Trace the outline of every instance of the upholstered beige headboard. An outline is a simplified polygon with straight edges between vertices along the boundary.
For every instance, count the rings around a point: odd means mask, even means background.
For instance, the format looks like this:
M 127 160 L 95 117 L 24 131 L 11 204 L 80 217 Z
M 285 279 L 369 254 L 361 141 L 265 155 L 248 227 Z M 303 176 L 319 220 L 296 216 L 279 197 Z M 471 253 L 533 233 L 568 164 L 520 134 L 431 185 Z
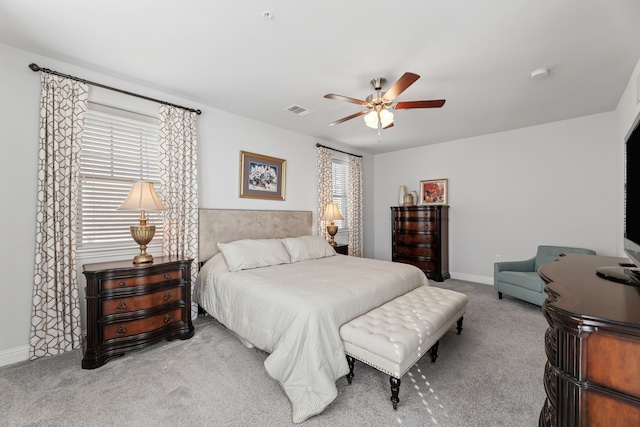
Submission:
M 259 238 L 278 238 L 295 237 L 312 234 L 312 211 L 259 210 L 199 209 L 199 262 L 206 261 L 218 252 L 217 243 L 225 243 L 240 239 Z

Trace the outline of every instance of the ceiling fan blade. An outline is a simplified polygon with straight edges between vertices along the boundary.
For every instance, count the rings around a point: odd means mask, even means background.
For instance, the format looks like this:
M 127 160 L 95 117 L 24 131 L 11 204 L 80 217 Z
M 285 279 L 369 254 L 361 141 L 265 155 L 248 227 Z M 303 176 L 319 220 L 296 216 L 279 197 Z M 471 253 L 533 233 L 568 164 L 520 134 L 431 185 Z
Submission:
M 439 108 L 444 105 L 446 100 L 443 99 L 439 100 L 435 100 L 413 101 L 399 102 L 395 104 L 394 109 L 403 109 L 426 108 Z
M 353 98 L 340 95 L 332 94 L 327 94 L 323 97 L 330 99 L 347 102 L 353 103 L 359 105 L 366 105 L 367 103 L 366 101 L 360 100 Z
M 365 111 L 361 111 L 357 113 L 351 115 L 338 120 L 328 124 L 331 126 L 333 126 L 344 122 L 363 115 L 367 113 L 368 112 L 366 109 Z
M 385 94 L 384 97 L 389 100 L 393 100 L 399 96 L 403 92 L 411 85 L 421 77 L 416 74 L 407 72 L 403 74 L 403 76 L 395 82 Z
M 394 124 L 392 121 L 390 124 L 382 128 L 384 129 L 388 129 L 394 126 Z

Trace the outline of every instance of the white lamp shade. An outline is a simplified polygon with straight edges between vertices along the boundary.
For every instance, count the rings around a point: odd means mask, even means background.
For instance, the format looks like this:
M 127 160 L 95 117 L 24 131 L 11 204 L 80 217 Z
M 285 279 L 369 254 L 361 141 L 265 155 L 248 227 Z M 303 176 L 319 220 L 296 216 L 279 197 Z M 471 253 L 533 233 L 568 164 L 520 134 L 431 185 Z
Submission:
M 140 180 L 133 183 L 130 193 L 122 205 L 117 209 L 122 210 L 143 210 L 147 211 L 164 210 L 165 207 L 158 197 L 154 187 L 153 183 L 145 180 Z
M 380 119 L 382 127 L 384 128 L 390 124 L 394 122 L 393 121 L 394 116 L 392 112 L 386 109 L 384 109 L 380 111 Z
M 375 111 L 370 111 L 369 113 L 365 114 L 364 119 L 366 126 L 376 129 L 378 125 L 377 112 Z
M 343 218 L 340 213 L 338 206 L 336 203 L 330 203 L 326 205 L 325 210 L 322 216 L 321 215 L 321 220 L 327 220 L 332 221 L 339 220 L 343 220 Z

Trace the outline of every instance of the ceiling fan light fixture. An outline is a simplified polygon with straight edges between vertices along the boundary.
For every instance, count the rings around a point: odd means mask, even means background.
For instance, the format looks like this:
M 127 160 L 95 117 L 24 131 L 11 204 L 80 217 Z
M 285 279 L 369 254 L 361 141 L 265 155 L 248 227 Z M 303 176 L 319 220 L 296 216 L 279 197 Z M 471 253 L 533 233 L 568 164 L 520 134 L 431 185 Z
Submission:
M 364 116 L 364 120 L 366 125 L 371 128 L 377 129 L 379 124 L 378 121 L 378 115 L 380 118 L 380 123 L 383 128 L 393 123 L 394 116 L 392 112 L 386 109 L 383 109 L 378 112 L 374 110 L 371 111 Z

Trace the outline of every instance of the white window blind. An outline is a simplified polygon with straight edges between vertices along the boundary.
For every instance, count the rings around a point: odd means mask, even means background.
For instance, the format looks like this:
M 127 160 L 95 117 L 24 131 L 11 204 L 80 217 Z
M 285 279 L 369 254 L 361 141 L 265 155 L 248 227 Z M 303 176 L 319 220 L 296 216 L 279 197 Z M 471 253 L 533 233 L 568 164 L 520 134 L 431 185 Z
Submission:
M 347 213 L 348 181 L 348 163 L 337 159 L 333 159 L 332 164 L 333 197 L 333 202 L 337 204 L 340 212 L 344 220 L 334 222 L 339 227 L 339 231 L 344 231 L 348 230 Z
M 90 104 L 90 108 L 87 112 L 82 146 L 77 231 L 77 249 L 79 254 L 86 255 L 99 251 L 101 255 L 110 254 L 137 253 L 139 248 L 130 235 L 129 226 L 139 224 L 140 212 L 117 210 L 127 196 L 134 181 L 143 178 L 153 182 L 159 191 L 159 119 L 128 112 L 122 112 L 115 114 L 101 106 Z M 161 253 L 162 219 L 162 212 L 146 212 L 150 225 L 156 225 L 156 232 L 154 238 L 146 248 L 149 253 Z

